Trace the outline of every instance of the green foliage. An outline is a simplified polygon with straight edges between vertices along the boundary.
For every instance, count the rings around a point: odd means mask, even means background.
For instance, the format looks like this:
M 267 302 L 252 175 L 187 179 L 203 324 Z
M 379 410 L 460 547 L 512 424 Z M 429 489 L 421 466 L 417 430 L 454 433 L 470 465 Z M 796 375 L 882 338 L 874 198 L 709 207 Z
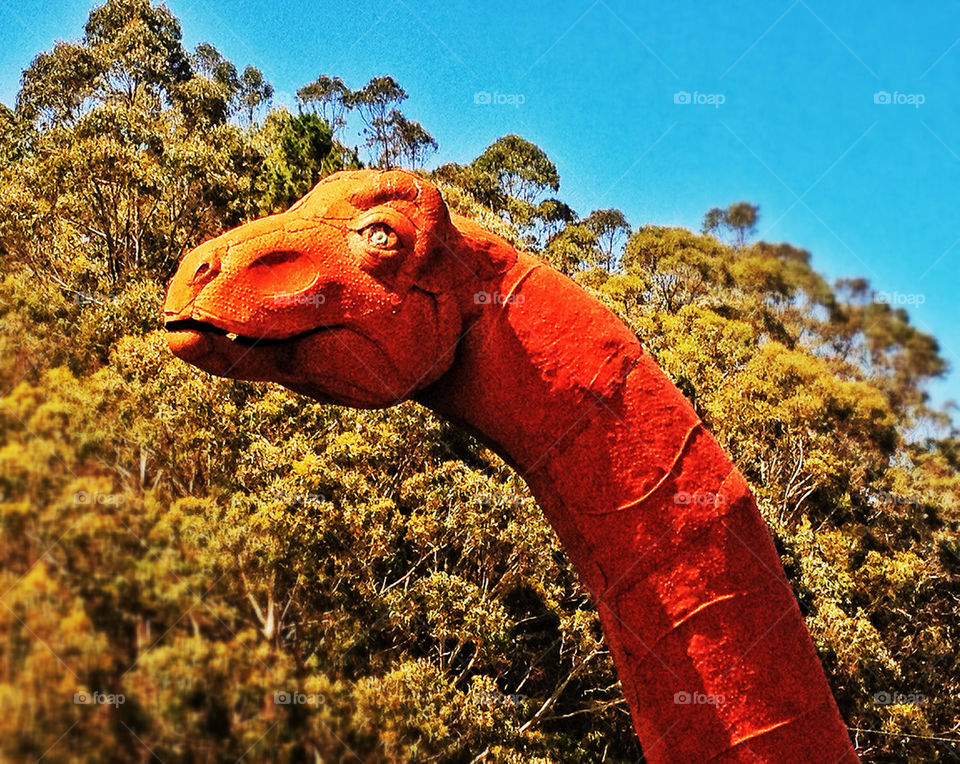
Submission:
M 272 97 L 274 92 L 271 84 L 266 81 L 261 71 L 255 67 L 246 66 L 239 79 L 239 95 L 240 101 L 247 114 L 247 125 L 253 124 L 254 115 L 258 108 L 269 101 Z
M 614 269 L 627 239 L 631 232 L 631 228 L 625 216 L 620 210 L 614 209 L 594 210 L 583 222 L 586 227 L 596 235 L 599 255 L 599 264 L 609 271 Z
M 255 758 L 301 747 L 329 758 L 353 752 L 415 760 L 478 752 L 489 745 L 515 760 L 565 749 L 592 759 L 606 734 L 628 758 L 635 755 L 628 719 L 621 713 L 611 665 L 599 642 L 599 624 L 557 543 L 525 488 L 499 459 L 412 405 L 393 412 L 365 413 L 310 404 L 276 387 L 263 394 L 251 385 L 208 378 L 170 357 L 160 332 L 120 341 L 108 365 L 83 378 L 57 367 L 18 387 L 2 400 L 0 467 L 3 494 L 19 498 L 4 514 L 5 531 L 35 540 L 2 549 L 6 604 L 65 661 L 53 683 L 58 662 L 39 641 L 30 645 L 49 665 L 42 676 L 27 657 L 0 679 L 13 689 L 24 686 L 21 675 L 44 685 L 44 704 L 68 723 L 80 719 L 73 746 L 112 738 L 110 717 L 72 704 L 77 689 L 126 696 L 118 717 L 160 756 L 240 755 L 263 734 Z M 4 753 L 42 751 L 56 740 L 53 725 L 25 725 Z M 528 735 L 520 730 L 566 676 L 579 667 L 570 694 L 553 704 L 540 729 Z M 583 708 L 580 693 L 590 688 L 592 717 L 551 729 L 549 717 Z M 51 594 L 37 594 L 35 556 L 52 545 L 54 557 L 41 568 Z M 77 607 L 76 617 L 44 605 L 47 595 Z M 308 697 L 301 704 L 276 703 L 276 692 Z M 121 732 L 120 749 L 133 750 L 137 740 Z M 105 462 L 128 467 L 102 474 Z
M 399 165 L 412 169 L 421 169 L 428 156 L 437 150 L 438 146 L 437 142 L 423 127 L 420 123 L 407 119 L 399 110 L 393 109 L 388 121 L 389 126 L 388 141 L 390 153 Z
M 555 191 L 559 190 L 559 175 L 555 166 L 542 149 L 517 135 L 507 135 L 490 145 L 471 165 L 478 173 L 492 175 L 496 180 L 497 190 L 505 197 L 513 197 L 531 205 L 541 193 L 548 189 Z
M 224 124 L 238 106 L 241 89 L 241 82 L 235 66 L 227 60 L 210 43 L 200 43 L 190 59 L 194 74 L 190 78 L 171 89 L 170 97 L 180 108 L 191 127 Z
M 298 101 L 323 119 L 330 126 L 333 136 L 346 124 L 346 113 L 349 109 L 351 92 L 339 77 L 322 74 L 315 81 L 301 88 L 297 92 Z
M 392 76 L 387 75 L 372 78 L 365 86 L 358 90 L 344 92 L 340 97 L 343 103 L 349 108 L 357 110 L 365 126 L 364 130 L 367 145 L 372 151 L 374 165 L 386 168 L 396 167 L 398 159 L 394 152 L 394 143 L 392 139 L 393 115 L 403 101 L 407 99 L 408 95 Z
M 406 95 L 393 78 L 376 78 L 354 94 L 336 77 L 324 76 L 297 92 L 305 113 L 271 109 L 257 125 L 269 83 L 238 70 L 207 43 L 185 52 L 171 12 L 142 0 L 112 0 L 92 13 L 84 38 L 39 55 L 24 75 L 16 112 L 0 107 L 0 574 L 0 759 L 138 761 L 148 748 L 161 761 L 309 760 L 562 762 L 638 760 L 640 754 L 594 609 L 524 483 L 491 451 L 412 404 L 377 413 L 316 405 L 277 387 L 214 379 L 171 357 L 157 326 L 165 281 L 185 249 L 249 217 L 282 209 L 328 172 L 360 163 L 335 137 L 351 107 L 360 110 L 376 165 L 420 164 L 433 139 L 396 109 Z M 867 761 L 953 760 L 960 703 L 956 594 L 960 581 L 960 438 L 927 403 L 924 383 L 947 368 L 936 343 L 859 279 L 829 285 L 811 266 L 809 253 L 790 245 L 748 241 L 759 211 L 746 204 L 708 213 L 709 229 L 731 237 L 735 246 L 684 229 L 650 225 L 633 229 L 618 210 L 596 210 L 583 219 L 556 197 L 560 177 L 545 151 L 517 136 L 505 136 L 468 165 L 443 165 L 432 173 L 449 205 L 568 273 L 628 322 L 748 476 L 770 526 L 837 697 Z M 75 692 L 110 701 L 76 704 Z
M 468 166 L 449 164 L 436 169 L 435 176 L 438 180 L 460 186 L 479 202 L 498 214 L 507 222 L 523 231 L 529 229 L 538 222 L 538 212 L 546 215 L 545 221 L 551 222 L 572 216 L 550 204 L 539 211 L 537 203 L 547 190 L 559 190 L 559 174 L 554 164 L 541 148 L 517 135 L 507 135 L 494 142 Z
M 342 157 L 333 152 L 332 134 L 328 124 L 314 114 L 304 114 L 294 117 L 283 111 L 274 111 L 270 116 L 264 130 L 265 145 L 272 147 L 265 157 L 261 171 L 255 181 L 255 199 L 261 213 L 268 214 L 281 211 L 303 196 L 324 176 L 343 167 Z
M 724 231 L 732 235 L 737 247 L 743 247 L 747 237 L 755 232 L 759 213 L 759 207 L 744 201 L 731 204 L 727 209 L 716 207 L 709 210 L 705 215 L 702 228 L 704 233 L 716 233 Z
M 596 266 L 598 262 L 598 238 L 596 232 L 583 223 L 571 222 L 549 239 L 542 257 L 555 268 L 568 275 L 572 275 L 583 269 Z

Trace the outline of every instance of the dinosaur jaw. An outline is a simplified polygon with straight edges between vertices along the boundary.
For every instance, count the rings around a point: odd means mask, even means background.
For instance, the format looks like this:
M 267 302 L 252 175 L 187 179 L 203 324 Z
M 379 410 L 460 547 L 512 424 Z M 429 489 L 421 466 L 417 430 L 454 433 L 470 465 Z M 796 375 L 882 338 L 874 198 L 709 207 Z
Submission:
M 322 326 L 286 337 L 274 338 L 250 336 L 236 333 L 210 322 L 192 318 L 167 320 L 165 327 L 168 344 L 174 355 L 213 374 L 255 381 L 278 381 L 286 361 L 294 355 L 303 341 L 314 336 L 342 329 L 342 326 Z
M 341 325 L 323 325 L 291 335 L 277 338 L 258 336 L 250 336 L 233 332 L 209 322 L 192 318 L 170 320 L 165 323 L 165 329 L 171 342 L 182 340 L 186 342 L 185 347 L 189 347 L 195 337 L 222 337 L 236 345 L 249 348 L 274 346 L 294 342 L 305 337 L 324 332 L 345 328 Z
M 168 345 L 175 356 L 215 376 L 253 381 L 277 383 L 322 403 L 365 408 L 385 408 L 412 395 L 410 381 L 399 379 L 390 361 L 384 357 L 378 344 L 354 329 L 341 325 L 323 326 L 282 338 L 264 338 L 236 334 L 213 323 L 192 318 L 168 318 L 165 326 Z

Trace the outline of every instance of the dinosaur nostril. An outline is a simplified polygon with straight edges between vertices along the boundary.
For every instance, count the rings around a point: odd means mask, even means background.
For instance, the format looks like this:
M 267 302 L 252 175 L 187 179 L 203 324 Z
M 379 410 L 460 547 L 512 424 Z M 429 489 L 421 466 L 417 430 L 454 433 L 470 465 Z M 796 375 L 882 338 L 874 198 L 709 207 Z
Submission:
M 197 268 L 192 278 L 192 283 L 197 284 L 205 283 L 211 280 L 219 271 L 219 269 L 209 262 L 203 262 Z

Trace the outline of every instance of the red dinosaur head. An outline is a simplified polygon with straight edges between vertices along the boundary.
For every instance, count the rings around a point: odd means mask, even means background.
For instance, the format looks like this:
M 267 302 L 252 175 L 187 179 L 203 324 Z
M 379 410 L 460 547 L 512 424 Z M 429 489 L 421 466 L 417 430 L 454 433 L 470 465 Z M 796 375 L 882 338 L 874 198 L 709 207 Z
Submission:
M 286 212 L 248 223 L 203 244 L 186 255 L 170 286 L 165 307 L 165 324 L 173 353 L 213 374 L 249 380 L 277 382 L 319 400 L 361 407 L 382 407 L 402 401 L 440 377 L 449 367 L 469 309 L 465 294 L 476 292 L 476 284 L 506 269 L 500 247 L 490 258 L 478 259 L 475 240 L 468 247 L 435 187 L 418 176 L 402 171 L 353 171 L 329 176 Z M 481 229 L 466 225 L 474 238 Z

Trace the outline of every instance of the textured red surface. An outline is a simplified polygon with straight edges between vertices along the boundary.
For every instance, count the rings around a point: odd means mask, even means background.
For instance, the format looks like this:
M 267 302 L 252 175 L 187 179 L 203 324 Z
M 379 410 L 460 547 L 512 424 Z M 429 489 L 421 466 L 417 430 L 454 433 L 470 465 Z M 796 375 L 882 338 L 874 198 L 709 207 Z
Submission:
M 360 407 L 383 407 L 412 398 L 473 432 L 515 466 L 530 486 L 596 603 L 645 755 L 650 762 L 853 762 L 857 759 L 767 529 L 744 480 L 688 404 L 623 323 L 571 281 L 465 218 L 450 215 L 433 185 L 404 171 L 355 171 L 330 176 L 287 212 L 250 223 L 205 243 L 186 256 L 170 287 L 164 314 L 173 353 L 216 375 L 278 382 L 318 400 Z

